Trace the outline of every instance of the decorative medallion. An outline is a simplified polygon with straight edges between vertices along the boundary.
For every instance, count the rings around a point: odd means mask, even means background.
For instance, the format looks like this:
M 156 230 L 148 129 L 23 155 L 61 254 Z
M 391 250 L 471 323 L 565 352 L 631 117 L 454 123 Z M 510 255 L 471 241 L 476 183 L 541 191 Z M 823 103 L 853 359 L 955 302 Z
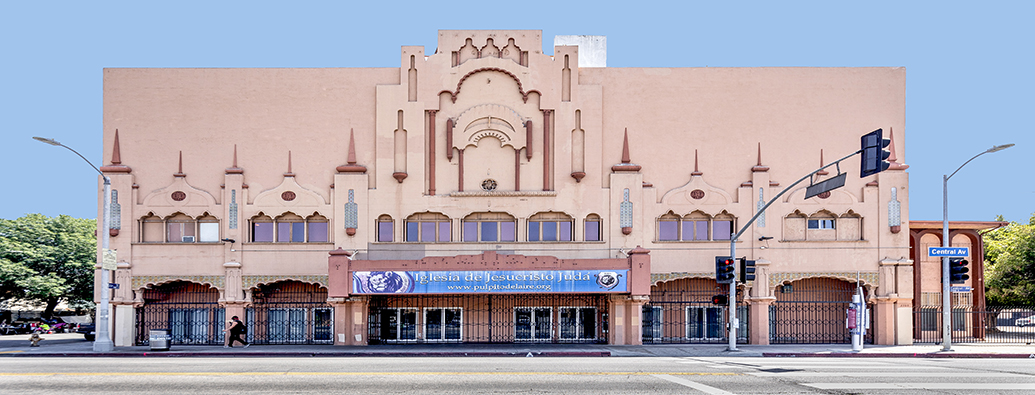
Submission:
M 496 190 L 497 186 L 497 182 L 495 180 L 491 179 L 485 179 L 481 184 L 481 188 L 486 191 L 491 191 L 489 192 Z
M 281 196 L 282 200 L 287 201 L 292 201 L 296 198 L 296 194 L 294 192 L 290 191 L 284 191 Z
M 186 196 L 185 192 L 180 191 L 176 191 L 171 194 L 171 196 L 172 200 L 177 201 L 181 201 L 185 200 Z
M 700 200 L 701 199 L 705 196 L 705 192 L 704 191 L 699 189 L 694 190 L 690 192 L 690 197 L 696 200 Z
M 826 199 L 830 197 L 831 195 L 832 194 L 828 191 L 818 194 L 817 196 L 822 199 Z

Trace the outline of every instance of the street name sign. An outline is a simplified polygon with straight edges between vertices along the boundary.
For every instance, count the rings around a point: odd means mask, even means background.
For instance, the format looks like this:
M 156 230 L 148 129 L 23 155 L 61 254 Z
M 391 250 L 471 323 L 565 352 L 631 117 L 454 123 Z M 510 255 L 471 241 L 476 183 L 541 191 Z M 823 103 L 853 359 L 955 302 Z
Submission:
M 969 256 L 969 247 L 928 247 L 928 255 L 931 257 L 965 257 Z

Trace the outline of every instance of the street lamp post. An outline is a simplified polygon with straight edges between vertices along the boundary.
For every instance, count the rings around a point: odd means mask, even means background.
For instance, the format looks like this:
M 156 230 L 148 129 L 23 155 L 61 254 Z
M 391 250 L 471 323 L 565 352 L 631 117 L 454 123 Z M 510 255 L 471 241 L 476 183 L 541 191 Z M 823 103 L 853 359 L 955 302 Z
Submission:
M 97 314 L 96 333 L 93 350 L 99 352 L 113 352 L 114 346 L 109 333 L 110 304 L 109 299 L 109 275 L 108 270 L 101 267 L 101 276 L 102 289 L 101 294 L 101 302 Z M 110 179 L 87 159 L 73 149 L 60 143 L 55 140 L 41 137 L 32 137 L 36 140 L 51 145 L 63 147 L 73 152 L 85 161 L 99 173 L 103 179 L 103 214 L 101 230 L 102 242 L 102 257 L 109 247 L 110 236 L 109 234 L 111 210 L 110 203 L 111 186 Z
M 942 315 L 943 351 L 951 351 L 951 344 L 952 340 L 950 282 L 949 257 L 942 257 Z M 948 216 L 948 189 L 947 191 L 948 180 L 967 164 L 983 154 L 997 152 L 1011 147 L 1016 144 L 1010 144 L 998 145 L 976 155 L 965 162 L 950 175 L 943 175 L 943 222 L 942 247 L 947 248 L 951 246 L 951 238 L 949 237 Z

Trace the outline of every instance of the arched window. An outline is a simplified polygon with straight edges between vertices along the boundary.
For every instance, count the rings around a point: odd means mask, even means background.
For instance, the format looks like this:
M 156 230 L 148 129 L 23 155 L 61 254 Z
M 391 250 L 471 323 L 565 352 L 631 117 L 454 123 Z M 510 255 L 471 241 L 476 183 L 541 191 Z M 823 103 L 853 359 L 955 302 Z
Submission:
M 658 218 L 658 241 L 676 241 L 680 240 L 679 230 L 680 224 L 680 217 L 672 212 L 670 212 Z
M 390 215 L 385 214 L 378 217 L 377 222 L 377 242 L 390 242 L 394 241 L 394 221 Z
M 836 240 L 836 216 L 832 213 L 826 210 L 822 210 L 808 217 L 807 224 L 807 231 L 806 240 L 828 241 Z
M 274 242 L 274 224 L 273 219 L 261 213 L 251 219 L 251 236 L 252 242 Z
M 711 227 L 712 231 L 711 240 L 730 240 L 735 229 L 734 226 L 735 222 L 733 216 L 723 211 L 722 213 L 715 216 L 712 220 L 712 225 Z
M 275 219 L 276 225 L 276 241 L 282 243 L 292 242 L 293 243 L 300 243 L 305 242 L 305 223 L 303 218 L 292 213 L 287 213 L 280 216 Z
M 141 233 L 140 242 L 156 242 L 160 243 L 165 241 L 164 220 L 161 218 L 149 212 L 149 215 L 141 218 Z
M 220 242 L 220 235 L 219 220 L 216 218 L 206 213 L 197 219 L 198 227 L 199 242 Z
M 483 213 L 474 213 L 464 218 L 463 223 L 463 241 L 470 242 L 516 241 L 516 221 L 514 217 L 506 213 L 488 212 Z
M 531 242 L 534 241 L 573 241 L 573 219 L 566 214 L 553 212 L 543 212 L 531 216 L 528 220 L 528 225 L 527 240 Z
M 601 231 L 602 227 L 601 224 L 602 222 L 600 216 L 595 214 L 590 214 L 585 218 L 584 241 L 601 241 L 602 239 Z
M 184 242 L 185 243 L 192 243 L 196 241 L 196 223 L 194 219 L 182 213 L 177 213 L 165 219 L 167 232 L 167 242 L 172 243 Z
M 449 217 L 440 213 L 426 212 L 428 213 L 417 213 L 412 215 L 406 219 L 405 238 L 406 242 L 447 242 L 451 241 L 451 225 Z
M 315 214 L 306 218 L 307 228 L 307 242 L 328 242 L 329 240 L 328 234 L 329 226 L 329 222 L 327 218 L 319 214 Z
M 713 241 L 730 240 L 735 224 L 735 218 L 725 211 L 713 217 L 699 211 L 695 211 L 682 217 L 670 211 L 657 219 L 658 225 L 657 233 L 658 241 Z
M 709 226 L 710 216 L 699 211 L 695 211 L 683 218 L 682 227 L 682 240 L 693 241 L 705 241 L 709 240 Z

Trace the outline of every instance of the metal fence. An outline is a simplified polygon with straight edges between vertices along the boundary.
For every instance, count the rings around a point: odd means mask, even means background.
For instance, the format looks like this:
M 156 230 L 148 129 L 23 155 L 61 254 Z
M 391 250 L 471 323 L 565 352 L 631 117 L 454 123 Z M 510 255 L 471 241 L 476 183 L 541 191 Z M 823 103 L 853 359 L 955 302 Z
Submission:
M 369 305 L 368 335 L 370 344 L 455 342 L 476 343 L 606 343 L 608 331 L 608 295 L 560 295 L 510 294 L 506 295 L 430 295 L 408 296 L 372 296 Z
M 260 286 L 253 290 L 251 307 L 246 310 L 247 342 L 257 344 L 333 344 L 333 309 L 327 302 L 327 290 L 317 285 L 289 281 Z
M 662 343 L 728 343 L 727 324 L 728 320 L 727 305 L 716 305 L 712 303 L 712 296 L 728 294 L 728 285 L 718 285 L 714 279 L 693 278 L 677 280 L 660 284 L 653 287 L 649 302 L 643 306 L 642 317 L 642 340 L 643 344 Z M 737 343 L 746 343 L 749 336 L 748 306 L 742 302 L 743 292 L 738 292 L 737 314 L 740 324 L 738 328 Z
M 222 323 L 224 319 L 224 309 L 218 304 L 219 292 L 214 288 L 200 284 L 184 282 L 174 282 L 143 290 L 144 305 L 136 310 L 136 335 L 135 344 L 148 346 L 150 330 L 167 330 L 170 336 L 170 344 L 196 344 L 207 345 L 223 343 Z
M 990 306 L 980 311 L 967 306 L 955 306 L 950 314 L 953 343 L 987 343 L 1028 344 L 1035 343 L 1035 306 Z M 940 343 L 943 339 L 942 306 L 921 306 L 914 309 L 914 343 Z
M 828 278 L 810 278 L 777 286 L 776 292 L 777 300 L 769 308 L 770 340 L 771 344 L 806 344 L 851 343 L 851 335 L 846 326 L 848 308 L 856 291 L 856 284 L 841 280 Z M 870 330 L 866 332 L 864 343 L 873 343 L 874 316 L 872 305 L 868 305 Z

